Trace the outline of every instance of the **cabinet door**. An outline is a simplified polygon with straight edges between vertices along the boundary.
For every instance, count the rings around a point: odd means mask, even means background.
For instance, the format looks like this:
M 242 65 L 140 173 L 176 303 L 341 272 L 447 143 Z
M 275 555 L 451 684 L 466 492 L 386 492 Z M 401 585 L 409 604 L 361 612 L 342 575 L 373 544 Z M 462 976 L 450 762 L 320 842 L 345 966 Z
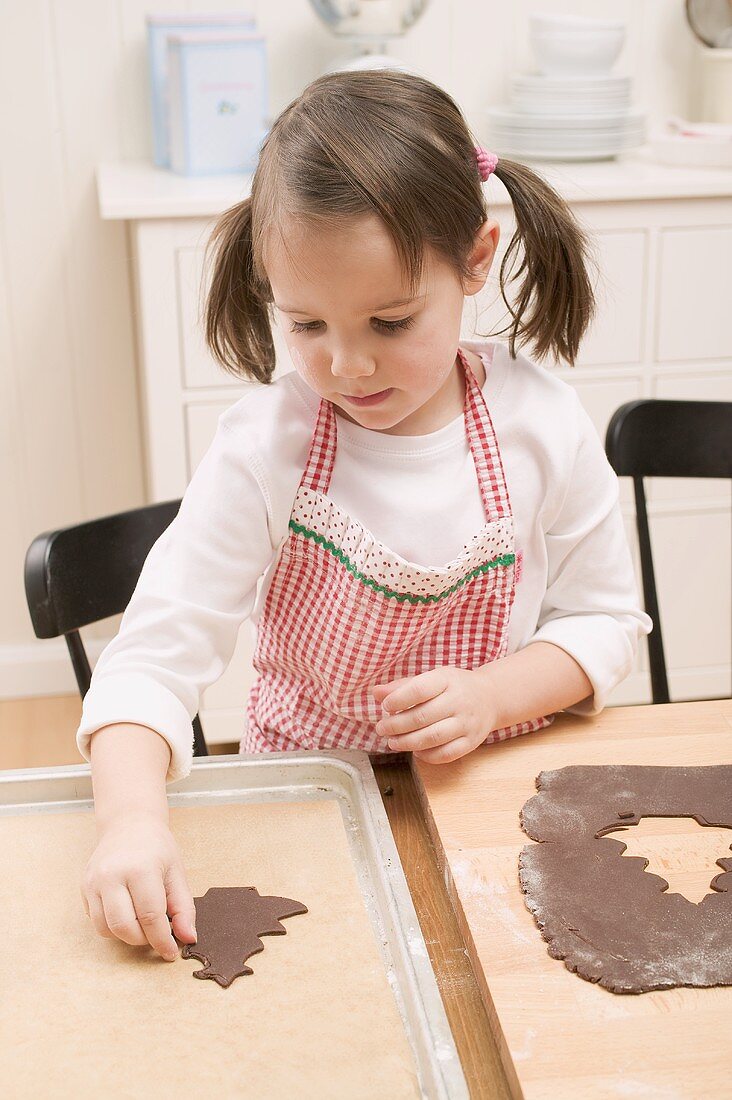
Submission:
M 592 264 L 591 276 L 597 300 L 597 313 L 582 343 L 578 357 L 578 367 L 603 366 L 617 366 L 640 363 L 643 356 L 644 316 L 648 258 L 648 234 L 643 230 L 597 232 L 591 235 Z M 467 338 L 479 333 L 485 334 L 505 326 L 512 319 L 500 294 L 499 273 L 509 238 L 504 235 L 486 285 L 474 300 L 467 301 L 464 313 L 463 333 Z M 507 292 L 512 303 L 513 298 L 509 284 Z
M 591 238 L 594 268 L 592 279 L 597 305 L 596 315 L 581 345 L 577 363 L 582 367 L 605 365 L 614 366 L 639 363 L 643 355 L 643 325 L 647 278 L 648 234 L 641 230 L 596 233 Z
M 730 322 L 730 304 L 732 284 L 732 226 L 698 226 L 687 228 L 665 228 L 660 235 L 659 262 L 658 328 L 656 334 L 656 357 L 660 362 L 697 361 L 731 357 L 732 353 L 732 326 Z
M 723 510 L 710 504 L 683 516 L 669 506 L 658 505 L 650 510 L 649 522 L 671 699 L 698 698 L 726 696 L 730 693 L 730 607 L 732 599 L 730 564 L 732 557 L 729 508 Z

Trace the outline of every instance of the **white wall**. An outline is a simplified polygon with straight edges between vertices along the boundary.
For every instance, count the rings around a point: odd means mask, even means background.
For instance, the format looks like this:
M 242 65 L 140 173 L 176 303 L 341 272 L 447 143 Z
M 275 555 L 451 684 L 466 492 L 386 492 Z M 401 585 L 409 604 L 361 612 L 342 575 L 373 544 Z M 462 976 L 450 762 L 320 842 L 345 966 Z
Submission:
M 100 160 L 150 158 L 151 150 L 143 18 L 147 12 L 253 10 L 268 41 L 272 115 L 277 113 L 340 54 L 341 46 L 320 23 L 306 0 L 254 0 L 250 3 L 202 0 L 0 0 L 0 512 L 5 520 L 0 552 L 0 696 L 74 690 L 64 649 L 57 647 L 58 659 L 49 665 L 50 642 L 34 642 L 23 591 L 23 561 L 27 545 L 38 532 L 143 503 L 143 473 L 128 239 L 124 224 L 99 220 L 93 171 Z M 418 26 L 393 50 L 457 97 L 477 137 L 483 138 L 482 107 L 503 101 L 508 74 L 531 67 L 525 33 L 528 11 L 551 10 L 625 19 L 629 37 L 617 70 L 633 76 L 636 102 L 656 120 L 669 113 L 689 113 L 694 52 L 680 2 L 634 0 L 433 0 Z

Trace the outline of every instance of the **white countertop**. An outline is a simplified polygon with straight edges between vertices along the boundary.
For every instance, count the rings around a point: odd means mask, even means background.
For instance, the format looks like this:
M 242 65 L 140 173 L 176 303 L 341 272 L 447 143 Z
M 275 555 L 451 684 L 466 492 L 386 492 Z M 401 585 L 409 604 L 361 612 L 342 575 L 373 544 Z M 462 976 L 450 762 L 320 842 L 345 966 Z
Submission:
M 250 193 L 252 175 L 233 175 L 194 177 L 179 176 L 168 170 L 156 168 L 146 161 L 102 162 L 97 168 L 97 183 L 100 213 L 103 219 L 141 219 L 199 217 L 215 216 Z M 683 167 L 653 163 L 640 153 L 608 161 L 565 163 L 532 162 L 532 167 L 539 171 L 565 199 L 571 202 L 595 202 L 732 196 L 732 169 Z M 489 203 L 500 205 L 508 201 L 504 188 L 495 180 L 489 182 Z

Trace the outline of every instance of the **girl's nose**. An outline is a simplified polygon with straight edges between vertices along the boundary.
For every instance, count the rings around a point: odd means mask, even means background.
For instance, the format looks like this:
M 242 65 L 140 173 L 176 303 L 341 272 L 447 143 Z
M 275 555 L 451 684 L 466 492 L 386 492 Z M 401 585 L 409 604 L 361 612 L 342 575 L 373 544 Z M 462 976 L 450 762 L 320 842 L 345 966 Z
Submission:
M 345 352 L 333 355 L 331 366 L 331 372 L 334 377 L 353 378 L 371 376 L 375 370 L 375 363 L 368 356 Z

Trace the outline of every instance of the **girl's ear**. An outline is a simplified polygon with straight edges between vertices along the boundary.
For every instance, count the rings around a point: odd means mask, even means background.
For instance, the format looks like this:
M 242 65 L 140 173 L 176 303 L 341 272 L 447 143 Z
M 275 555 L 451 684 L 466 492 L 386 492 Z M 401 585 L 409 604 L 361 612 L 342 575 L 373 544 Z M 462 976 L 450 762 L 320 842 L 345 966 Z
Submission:
M 467 260 L 467 266 L 472 275 L 463 281 L 464 292 L 466 296 L 471 296 L 479 292 L 485 284 L 493 261 L 500 236 L 500 228 L 498 222 L 494 219 L 487 219 L 480 227 L 475 237 L 473 248 Z

